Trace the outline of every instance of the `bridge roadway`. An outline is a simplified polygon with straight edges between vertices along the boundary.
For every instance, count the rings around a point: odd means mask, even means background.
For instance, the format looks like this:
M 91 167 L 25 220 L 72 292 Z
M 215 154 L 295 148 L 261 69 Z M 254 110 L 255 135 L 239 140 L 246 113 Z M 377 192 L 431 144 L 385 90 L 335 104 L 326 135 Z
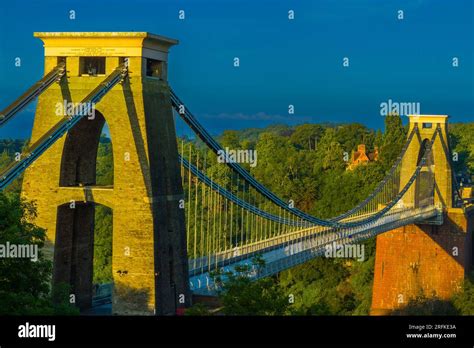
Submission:
M 443 216 L 441 208 L 435 205 L 422 208 L 412 208 L 394 207 L 380 219 L 349 230 L 336 230 L 332 228 L 317 226 L 304 229 L 234 248 L 209 256 L 189 260 L 190 286 L 192 293 L 203 295 L 215 295 L 215 287 L 211 274 L 216 267 L 220 268 L 225 272 L 234 272 L 236 266 L 250 265 L 253 257 L 260 255 L 266 263 L 258 272 L 254 267 L 250 275 L 256 279 L 271 275 L 309 260 L 315 257 L 323 255 L 327 246 L 333 243 L 344 244 L 352 244 L 402 226 Z M 365 216 L 358 216 L 344 221 L 363 218 Z

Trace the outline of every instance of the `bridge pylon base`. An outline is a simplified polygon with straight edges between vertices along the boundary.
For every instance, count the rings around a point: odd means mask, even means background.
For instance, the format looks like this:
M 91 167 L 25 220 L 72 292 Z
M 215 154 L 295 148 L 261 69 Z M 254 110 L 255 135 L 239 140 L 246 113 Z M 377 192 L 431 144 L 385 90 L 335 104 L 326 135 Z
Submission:
M 435 298 L 442 300 L 449 300 L 454 293 L 461 290 L 463 281 L 471 266 L 472 260 L 472 236 L 474 225 L 474 210 L 466 211 L 460 208 L 449 208 L 445 213 L 443 225 L 418 225 L 414 224 L 401 227 L 378 236 L 377 241 L 371 315 L 387 315 L 408 305 L 410 301 L 418 297 Z

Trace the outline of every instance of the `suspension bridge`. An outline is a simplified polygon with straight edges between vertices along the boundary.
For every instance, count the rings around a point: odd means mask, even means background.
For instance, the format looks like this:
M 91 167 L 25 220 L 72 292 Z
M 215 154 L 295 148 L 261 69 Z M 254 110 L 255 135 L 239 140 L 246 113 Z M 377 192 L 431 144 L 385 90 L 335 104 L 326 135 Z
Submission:
M 370 238 L 413 225 L 444 229 L 455 213 L 459 217 L 469 216 L 470 198 L 461 192 L 452 168 L 446 115 L 410 115 L 409 135 L 400 155 L 384 178 L 364 201 L 345 213 L 329 219 L 321 219 L 295 207 L 279 197 L 252 176 L 248 169 L 229 158 L 219 164 L 223 168 L 216 173 L 217 154 L 224 149 L 208 132 L 167 83 L 168 49 L 178 41 L 149 33 L 34 33 L 44 42 L 46 75 L 0 113 L 0 125 L 4 125 L 34 100 L 39 98 L 31 141 L 20 157 L 0 173 L 0 189 L 4 189 L 23 174 L 22 195 L 36 201 L 38 213 L 37 223 L 48 230 L 49 254 L 54 261 L 53 283 L 70 283 L 82 309 L 90 306 L 92 298 L 93 221 L 95 204 L 105 205 L 113 209 L 113 272 L 114 280 L 113 311 L 120 314 L 169 314 L 190 304 L 192 294 L 208 295 L 216 292 L 215 272 L 234 272 L 237 266 L 251 265 L 256 255 L 264 261 L 263 267 L 253 268 L 250 276 L 256 279 L 272 275 L 321 255 L 331 246 L 360 243 Z M 110 128 L 114 158 L 114 182 L 112 187 L 95 185 L 97 147 L 102 128 L 106 121 Z M 471 225 L 469 221 L 459 242 L 463 252 L 454 263 L 460 265 L 452 275 L 458 283 L 470 260 L 469 242 Z M 65 100 L 94 108 L 95 117 L 91 118 L 78 109 L 64 115 L 55 115 L 55 105 Z M 175 118 L 183 122 L 201 142 L 176 140 Z M 376 273 L 374 290 L 383 293 L 388 284 L 380 285 Z M 393 307 L 392 302 L 382 300 L 378 307 Z M 385 262 L 377 249 L 377 263 Z

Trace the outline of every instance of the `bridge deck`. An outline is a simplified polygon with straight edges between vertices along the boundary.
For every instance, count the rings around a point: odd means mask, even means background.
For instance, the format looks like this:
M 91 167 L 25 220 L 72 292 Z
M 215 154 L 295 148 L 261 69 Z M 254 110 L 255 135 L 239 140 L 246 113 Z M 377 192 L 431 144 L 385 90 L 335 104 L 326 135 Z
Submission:
M 219 253 L 211 256 L 189 261 L 190 265 L 197 267 L 190 267 L 190 282 L 191 290 L 197 294 L 209 294 L 215 291 L 211 274 L 216 267 L 220 267 L 225 271 L 233 272 L 237 265 L 251 264 L 251 260 L 255 255 L 259 255 L 265 260 L 265 265 L 259 273 L 253 274 L 257 278 L 269 276 L 323 254 L 327 245 L 338 244 L 352 244 L 366 239 L 401 226 L 432 218 L 440 214 L 440 209 L 436 205 L 424 208 L 410 209 L 395 209 L 381 219 L 356 229 L 347 231 L 336 231 L 326 228 L 317 230 L 313 228 L 305 229 L 281 236 L 273 237 L 269 239 Z

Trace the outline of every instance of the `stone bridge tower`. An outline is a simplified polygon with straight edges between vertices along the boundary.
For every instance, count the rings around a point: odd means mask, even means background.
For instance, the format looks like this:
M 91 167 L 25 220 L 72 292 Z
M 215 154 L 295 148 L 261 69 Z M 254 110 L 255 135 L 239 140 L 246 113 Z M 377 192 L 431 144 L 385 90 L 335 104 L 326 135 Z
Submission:
M 400 188 L 404 187 L 411 177 L 420 161 L 426 146 L 430 141 L 433 135 L 439 127 L 441 131 L 437 136 L 433 144 L 432 155 L 426 164 L 431 166 L 431 170 L 435 177 L 434 201 L 441 204 L 444 208 L 449 208 L 453 207 L 453 192 L 452 171 L 449 158 L 451 154 L 445 152 L 449 152 L 448 127 L 448 116 L 444 115 L 410 115 L 409 118 L 409 135 L 416 125 L 419 131 L 412 140 L 402 161 L 400 184 Z M 408 205 L 417 205 L 419 197 L 419 187 L 415 185 L 404 195 L 403 202 Z M 428 171 L 428 168 L 422 168 L 422 175 Z
M 178 307 L 188 305 L 189 297 L 184 210 L 178 207 L 183 193 L 181 183 L 175 130 L 167 80 L 168 49 L 178 41 L 144 32 L 92 33 L 34 33 L 45 45 L 45 71 L 48 72 L 60 62 L 65 61 L 67 74 L 60 83 L 52 86 L 39 97 L 31 141 L 36 141 L 64 116 L 57 114 L 58 106 L 67 102 L 78 103 L 124 61 L 128 60 L 129 74 L 123 83 L 117 85 L 96 105 L 94 117 L 85 117 L 71 130 L 42 155 L 25 173 L 21 195 L 36 202 L 38 215 L 36 223 L 47 230 L 49 256 L 54 260 L 53 284 L 69 283 L 76 298 L 76 303 L 83 309 L 91 306 L 94 233 L 94 211 L 97 203 L 111 208 L 113 213 L 113 236 L 112 267 L 114 283 L 113 314 L 175 314 Z M 96 159 L 100 135 L 105 122 L 107 122 L 113 147 L 114 180 L 112 186 L 102 187 L 96 185 Z
M 420 135 L 415 135 L 402 161 L 400 188 L 404 187 L 414 172 L 422 156 L 424 147 L 431 139 L 439 124 L 442 136 L 438 135 L 433 145 L 431 159 L 428 164 L 434 174 L 434 187 L 431 191 L 433 202 L 443 207 L 443 221 L 430 221 L 404 226 L 377 236 L 376 245 L 376 254 L 371 314 L 376 315 L 389 314 L 393 311 L 404 307 L 413 299 L 419 297 L 447 300 L 457 291 L 461 290 L 462 284 L 468 271 L 472 266 L 472 237 L 474 226 L 474 210 L 473 206 L 454 207 L 452 175 L 449 158 L 451 154 L 445 152 L 441 139 L 449 146 L 447 115 L 409 115 L 409 133 L 417 123 Z M 407 206 L 417 206 L 421 183 L 416 182 L 403 198 L 403 204 Z M 420 175 L 428 174 L 428 168 L 423 167 Z

